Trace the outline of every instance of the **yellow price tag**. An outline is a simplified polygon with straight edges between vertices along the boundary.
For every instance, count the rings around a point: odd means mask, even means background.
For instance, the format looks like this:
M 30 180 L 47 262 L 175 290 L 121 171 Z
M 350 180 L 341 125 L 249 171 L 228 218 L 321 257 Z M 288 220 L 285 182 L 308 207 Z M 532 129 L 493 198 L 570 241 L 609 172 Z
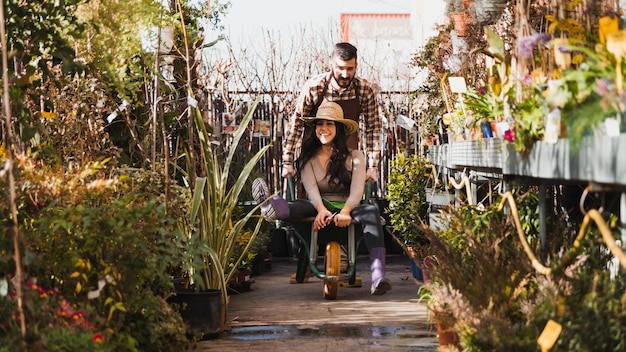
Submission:
M 542 351 L 548 351 L 556 342 L 562 330 L 562 325 L 558 323 L 553 320 L 549 320 L 546 325 L 543 331 L 539 337 L 537 342 L 540 347 Z
M 619 17 L 603 16 L 598 21 L 599 41 L 603 44 L 607 43 L 608 33 L 619 32 Z
M 619 94 L 621 95 L 623 87 L 622 86 L 622 81 L 623 81 L 621 64 L 623 55 L 626 54 L 626 30 L 619 30 L 621 31 L 607 33 L 607 50 L 615 56 L 616 60 L 616 86 Z
M 616 56 L 616 58 L 625 54 L 626 52 L 626 30 L 623 30 L 615 32 L 610 32 L 606 34 L 606 40 L 607 50 Z
M 42 111 L 41 114 L 42 117 L 48 119 L 57 118 L 57 114 L 52 112 Z

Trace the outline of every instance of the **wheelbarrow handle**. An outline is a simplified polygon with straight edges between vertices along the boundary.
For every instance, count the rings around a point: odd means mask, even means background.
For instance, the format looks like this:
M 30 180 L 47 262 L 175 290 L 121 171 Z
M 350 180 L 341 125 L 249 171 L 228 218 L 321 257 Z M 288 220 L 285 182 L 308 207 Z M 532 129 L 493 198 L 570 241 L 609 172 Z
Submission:
M 287 178 L 287 193 L 286 200 L 289 201 L 294 201 L 295 199 L 295 184 L 294 179 L 292 175 L 288 175 Z
M 287 188 L 286 201 L 295 201 L 295 183 L 294 179 L 292 175 L 287 175 Z M 369 204 L 371 198 L 373 194 L 374 184 L 373 180 L 368 179 L 366 182 L 364 194 L 363 204 Z

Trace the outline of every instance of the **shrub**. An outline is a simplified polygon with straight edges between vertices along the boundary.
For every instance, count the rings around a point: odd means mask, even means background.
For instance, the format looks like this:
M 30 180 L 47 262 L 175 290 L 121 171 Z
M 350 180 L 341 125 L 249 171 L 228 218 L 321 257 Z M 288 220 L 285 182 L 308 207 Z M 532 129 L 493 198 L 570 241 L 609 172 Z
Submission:
M 171 346 L 186 340 L 180 315 L 173 314 L 165 319 L 159 315 L 166 313 L 163 300 L 174 290 L 167 269 L 179 264 L 181 254 L 179 249 L 181 238 L 176 230 L 178 219 L 173 217 L 185 211 L 186 195 L 174 186 L 169 203 L 163 199 L 163 181 L 158 174 L 140 170 L 116 169 L 114 178 L 103 178 L 103 165 L 98 162 L 79 170 L 67 170 L 45 167 L 33 159 L 24 158 L 20 165 L 18 206 L 21 211 L 21 236 L 26 247 L 25 266 L 28 280 L 62 295 L 71 305 L 92 314 L 95 330 L 107 332 L 101 334 L 105 345 L 115 351 L 179 351 L 181 346 Z M 5 232 L 0 251 L 0 266 L 2 277 L 11 277 L 13 272 L 12 250 Z M 28 346 L 50 340 L 44 331 L 35 328 L 43 323 L 40 316 L 33 315 L 27 326 L 29 338 L 23 342 Z M 18 326 L 9 325 L 9 331 L 3 339 L 14 339 L 21 335 Z M 55 337 L 62 341 L 65 336 L 61 334 Z
M 391 223 L 394 232 L 405 245 L 410 247 L 424 245 L 428 242 L 421 228 L 422 222 L 426 223 L 428 214 L 428 204 L 426 201 L 426 193 L 425 189 L 428 183 L 429 178 L 426 174 L 427 170 L 427 160 L 417 155 L 407 157 L 402 154 L 398 154 L 397 158 L 391 161 L 389 178 L 387 184 L 387 197 L 389 201 L 388 211 Z

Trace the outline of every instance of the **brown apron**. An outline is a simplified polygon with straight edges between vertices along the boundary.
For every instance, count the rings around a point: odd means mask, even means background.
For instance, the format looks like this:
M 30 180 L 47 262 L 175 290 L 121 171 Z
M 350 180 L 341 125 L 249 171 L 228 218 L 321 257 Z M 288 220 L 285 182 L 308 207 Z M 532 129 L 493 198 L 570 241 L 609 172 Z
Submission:
M 356 98 L 349 100 L 341 100 L 333 101 L 342 107 L 344 118 L 350 119 L 356 121 L 359 125 L 359 117 L 361 113 L 361 105 L 360 103 L 358 86 L 355 85 L 355 93 Z M 352 134 L 348 135 L 346 140 L 348 148 L 353 149 L 359 149 L 359 135 L 358 131 Z M 311 116 L 315 116 L 318 108 L 322 101 L 326 99 L 326 94 L 330 80 L 332 79 L 332 75 L 326 81 L 322 95 L 322 99 L 314 106 L 311 112 Z

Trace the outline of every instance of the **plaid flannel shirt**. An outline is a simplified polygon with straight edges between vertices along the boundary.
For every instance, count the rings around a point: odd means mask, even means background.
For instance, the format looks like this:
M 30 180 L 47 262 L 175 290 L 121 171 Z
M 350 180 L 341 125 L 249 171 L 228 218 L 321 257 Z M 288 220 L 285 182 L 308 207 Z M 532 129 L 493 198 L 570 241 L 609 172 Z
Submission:
M 360 131 L 365 142 L 365 151 L 368 168 L 378 168 L 381 152 L 381 140 L 380 140 L 382 125 L 378 104 L 378 97 L 375 93 L 372 83 L 356 75 L 350 87 L 340 92 L 333 89 L 329 83 L 325 98 L 330 101 L 352 100 L 356 98 L 356 86 L 358 86 L 359 97 L 361 108 L 360 120 L 364 129 Z M 298 98 L 295 111 L 292 115 L 283 140 L 283 149 L 282 162 L 291 164 L 294 160 L 294 151 L 296 143 L 300 143 L 304 129 L 304 122 L 301 117 L 310 115 L 311 111 L 317 103 L 321 101 L 324 88 L 330 74 L 326 72 L 310 79 L 306 82 Z

